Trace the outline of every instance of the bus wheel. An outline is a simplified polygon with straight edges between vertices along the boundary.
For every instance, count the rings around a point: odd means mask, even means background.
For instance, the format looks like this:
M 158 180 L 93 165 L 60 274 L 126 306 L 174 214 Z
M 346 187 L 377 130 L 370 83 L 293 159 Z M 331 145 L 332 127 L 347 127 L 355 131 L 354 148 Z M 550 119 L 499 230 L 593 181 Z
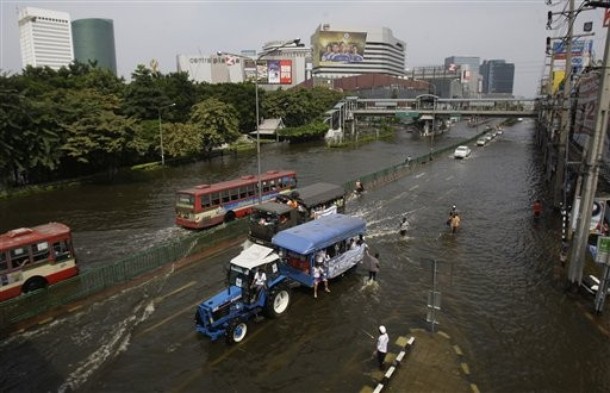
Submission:
M 241 342 L 245 337 L 247 333 L 248 328 L 246 323 L 238 319 L 234 319 L 229 325 L 227 329 L 227 343 L 232 344 Z
M 290 303 L 291 294 L 289 288 L 281 286 L 276 289 L 270 290 L 265 307 L 265 314 L 270 318 L 277 318 L 283 314 L 288 308 Z
M 30 279 L 23 285 L 22 290 L 25 293 L 31 292 L 37 290 L 45 288 L 47 285 L 47 283 L 45 279 L 41 277 L 34 277 Z
M 235 212 L 231 211 L 230 211 L 226 213 L 224 217 L 224 221 L 225 223 L 230 222 L 234 220 L 235 220 L 236 216 Z

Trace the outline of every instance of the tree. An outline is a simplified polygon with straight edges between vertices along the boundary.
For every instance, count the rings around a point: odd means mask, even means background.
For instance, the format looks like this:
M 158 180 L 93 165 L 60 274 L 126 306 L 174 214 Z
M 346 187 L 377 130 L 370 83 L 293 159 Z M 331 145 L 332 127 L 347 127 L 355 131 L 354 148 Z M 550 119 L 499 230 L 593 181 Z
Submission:
M 191 123 L 199 130 L 202 140 L 203 147 L 206 152 L 210 152 L 214 147 L 219 146 L 225 143 L 230 143 L 238 139 L 240 135 L 238 128 L 239 125 L 237 117 L 237 112 L 233 106 L 225 103 L 214 98 L 210 98 L 195 105 L 191 115 Z
M 169 156 L 176 157 L 185 157 L 201 153 L 203 146 L 203 141 L 200 132 L 196 126 L 192 124 L 176 123 L 162 124 L 163 132 L 164 150 Z
M 69 135 L 63 149 L 68 155 L 80 162 L 88 164 L 94 168 L 107 170 L 110 178 L 116 173 L 120 165 L 128 161 L 131 155 L 140 154 L 146 149 L 146 145 L 139 137 L 140 128 L 135 118 L 129 118 L 115 113 L 119 106 L 118 97 L 111 95 L 92 94 L 91 98 L 95 101 L 88 103 L 91 110 L 74 122 L 64 127 Z

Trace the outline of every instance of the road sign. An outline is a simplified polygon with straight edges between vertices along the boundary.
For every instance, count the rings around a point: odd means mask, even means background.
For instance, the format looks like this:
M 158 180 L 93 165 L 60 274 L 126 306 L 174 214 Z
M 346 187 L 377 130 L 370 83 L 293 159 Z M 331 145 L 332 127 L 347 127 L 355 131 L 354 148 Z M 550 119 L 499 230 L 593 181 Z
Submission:
M 597 252 L 595 262 L 598 263 L 606 264 L 610 265 L 610 237 L 603 236 L 599 236 L 597 244 Z

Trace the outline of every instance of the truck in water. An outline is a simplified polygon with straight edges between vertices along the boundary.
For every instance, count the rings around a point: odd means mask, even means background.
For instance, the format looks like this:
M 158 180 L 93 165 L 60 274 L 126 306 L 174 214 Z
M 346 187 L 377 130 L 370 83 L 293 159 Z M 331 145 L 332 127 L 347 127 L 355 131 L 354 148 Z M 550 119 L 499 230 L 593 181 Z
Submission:
M 276 201 L 262 204 L 255 206 L 249 218 L 249 239 L 253 242 L 269 246 L 274 235 L 283 230 L 327 215 L 345 212 L 345 191 L 343 187 L 334 184 L 319 182 L 293 191 L 288 195 L 277 196 Z
M 329 280 L 347 272 L 361 262 L 365 254 L 365 245 L 355 246 L 356 242 L 366 231 L 366 222 L 362 219 L 341 214 L 333 214 L 281 231 L 272 238 L 271 246 L 253 244 L 236 257 L 231 260 L 227 272 L 228 286 L 221 291 L 198 305 L 195 315 L 196 331 L 214 340 L 224 337 L 228 343 L 240 343 L 246 336 L 250 321 L 261 315 L 270 318 L 277 318 L 285 314 L 290 305 L 292 288 L 299 286 L 313 287 L 315 283 L 314 272 L 316 257 L 322 251 L 329 257 L 324 261 L 324 267 Z M 266 276 L 266 287 L 258 293 L 253 287 L 255 272 L 260 269 Z

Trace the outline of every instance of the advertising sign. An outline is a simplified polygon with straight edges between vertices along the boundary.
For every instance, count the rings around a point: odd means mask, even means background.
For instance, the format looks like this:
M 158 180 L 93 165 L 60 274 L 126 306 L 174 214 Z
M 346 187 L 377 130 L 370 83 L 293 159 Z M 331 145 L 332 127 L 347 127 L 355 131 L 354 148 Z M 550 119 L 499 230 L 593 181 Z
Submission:
M 603 236 L 599 236 L 597 244 L 597 252 L 595 260 L 596 263 L 604 263 L 610 265 L 610 237 Z
M 280 83 L 283 85 L 291 85 L 292 83 L 292 60 L 281 60 L 280 63 Z
M 572 56 L 582 56 L 590 54 L 592 50 L 593 42 L 592 40 L 582 40 L 574 39 L 572 42 Z M 554 42 L 552 52 L 555 60 L 566 59 L 567 45 L 564 41 Z
M 587 73 L 581 76 L 578 86 L 578 91 L 576 105 L 574 127 L 574 134 L 582 133 L 592 135 L 595 128 L 595 120 L 597 108 L 597 100 L 599 85 L 600 74 L 596 71 Z
M 328 31 L 318 31 L 317 42 L 313 42 L 313 56 L 314 66 L 325 66 L 341 64 L 358 63 L 364 61 L 364 53 L 367 32 L 350 32 Z
M 268 82 L 268 70 L 267 61 L 259 61 L 255 69 L 255 60 L 244 60 L 244 80 L 254 82 L 256 78 L 257 71 L 258 69 L 258 83 L 266 84 L 270 82 Z
M 270 84 L 279 84 L 280 82 L 280 61 L 278 60 L 270 60 L 267 62 L 268 82 Z

